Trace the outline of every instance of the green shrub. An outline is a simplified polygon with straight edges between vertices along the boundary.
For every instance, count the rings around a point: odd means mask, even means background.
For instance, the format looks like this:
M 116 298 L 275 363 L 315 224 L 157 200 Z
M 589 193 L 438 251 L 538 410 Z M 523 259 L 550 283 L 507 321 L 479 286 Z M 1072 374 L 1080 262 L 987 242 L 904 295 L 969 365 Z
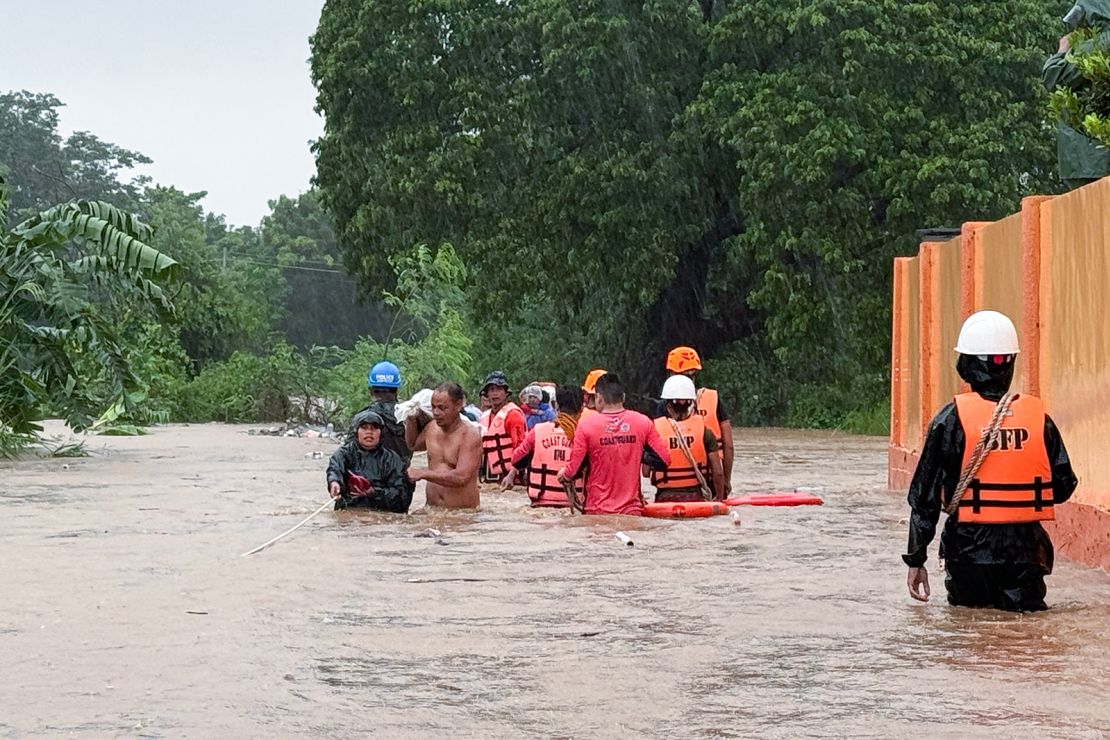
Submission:
M 368 403 L 367 374 L 371 366 L 386 358 L 400 367 L 404 382 L 399 394 L 402 399 L 407 398 L 423 388 L 430 388 L 446 381 L 455 381 L 464 384 L 474 371 L 471 353 L 472 341 L 467 334 L 462 318 L 455 312 L 447 311 L 428 334 L 418 341 L 392 343 L 389 347 L 369 339 L 361 339 L 353 350 L 343 353 L 343 360 L 329 372 L 325 388 L 327 396 L 337 400 L 342 417 L 348 418 Z
M 748 338 L 730 344 L 715 356 L 706 360 L 704 371 L 698 383 L 718 390 L 735 426 L 755 426 L 780 424 L 784 421 L 787 404 L 786 397 L 786 385 L 783 381 L 783 368 L 767 347 L 757 338 Z
M 890 430 L 890 408 L 889 403 L 885 402 L 867 408 L 846 412 L 838 426 L 841 430 L 855 434 L 874 436 L 889 436 Z
M 323 422 L 326 418 L 309 418 L 319 406 L 314 404 L 322 395 L 322 374 L 331 350 L 317 350 L 315 355 L 298 352 L 284 341 L 279 341 L 266 357 L 236 351 L 227 361 L 209 365 L 184 387 L 178 402 L 180 419 L 196 422 L 213 421 L 236 422 L 293 420 Z

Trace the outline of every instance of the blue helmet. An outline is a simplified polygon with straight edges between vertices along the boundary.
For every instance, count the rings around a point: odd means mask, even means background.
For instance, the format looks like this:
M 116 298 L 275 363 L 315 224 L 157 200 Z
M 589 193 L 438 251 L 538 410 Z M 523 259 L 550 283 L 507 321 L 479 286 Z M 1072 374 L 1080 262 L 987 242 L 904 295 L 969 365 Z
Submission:
M 369 371 L 367 379 L 369 388 L 378 388 L 399 389 L 402 384 L 402 376 L 398 367 L 392 363 L 385 360 L 374 365 Z

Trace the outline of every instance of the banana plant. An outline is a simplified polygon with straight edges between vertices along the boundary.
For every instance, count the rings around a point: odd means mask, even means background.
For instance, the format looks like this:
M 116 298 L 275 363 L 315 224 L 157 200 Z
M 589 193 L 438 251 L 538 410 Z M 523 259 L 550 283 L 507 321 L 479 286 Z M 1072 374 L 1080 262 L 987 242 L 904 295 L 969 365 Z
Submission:
M 27 438 L 42 429 L 38 422 L 47 408 L 60 415 L 77 431 L 88 427 L 104 410 L 105 397 L 110 408 L 136 397 L 140 388 L 115 325 L 116 313 L 140 305 L 149 306 L 164 317 L 172 314 L 173 306 L 166 286 L 179 277 L 180 264 L 147 243 L 153 230 L 136 218 L 105 202 L 73 201 L 47 209 L 7 229 L 7 188 L 0 176 L 0 433 L 0 438 Z M 76 369 L 79 361 L 91 359 L 103 370 L 94 389 Z

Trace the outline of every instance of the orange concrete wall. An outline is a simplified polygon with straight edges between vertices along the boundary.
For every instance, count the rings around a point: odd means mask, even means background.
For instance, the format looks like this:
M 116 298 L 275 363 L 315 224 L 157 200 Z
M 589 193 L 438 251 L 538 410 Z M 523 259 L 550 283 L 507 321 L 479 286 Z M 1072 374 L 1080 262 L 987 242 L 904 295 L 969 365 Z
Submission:
M 906 261 L 905 265 L 907 294 L 906 299 L 907 329 L 905 350 L 909 375 L 907 386 L 907 399 L 903 430 L 903 445 L 911 449 L 918 449 L 922 439 L 921 402 L 924 385 L 921 371 L 923 360 L 921 350 L 922 344 L 921 327 L 920 262 L 918 258 Z
M 1041 393 L 1054 420 L 1066 434 L 1065 441 L 1076 471 L 1085 484 L 1076 494 L 1077 500 L 1110 509 L 1110 452 L 1105 439 L 1110 426 L 1110 291 L 1110 178 L 1045 203 L 1043 221 L 1049 228 L 1049 249 L 1042 251 L 1041 294 L 1044 299 L 1041 318 Z
M 996 310 L 1011 318 L 1021 336 L 1024 318 L 1022 281 L 1022 214 L 1018 213 L 996 222 L 985 225 L 979 229 L 975 260 L 976 280 L 974 310 Z M 1024 363 L 1019 361 L 1015 368 L 1014 382 L 1012 386 L 1015 390 L 1025 390 Z
M 955 395 L 963 391 L 963 383 L 955 370 L 954 349 L 963 320 L 961 301 L 961 238 L 940 245 L 936 269 L 935 283 L 937 287 L 936 296 L 938 303 L 935 319 L 937 323 L 936 336 L 939 343 L 936 360 L 938 373 L 935 388 L 934 404 L 930 407 L 929 418 L 937 408 Z
M 1042 396 L 1060 429 L 1081 484 L 1071 502 L 1057 509 L 1058 520 L 1050 529 L 1060 552 L 1085 562 L 1110 569 L 1110 458 L 1102 443 L 1101 429 L 1110 429 L 1110 324 L 1102 320 L 1110 313 L 1110 182 L 1109 178 L 1063 196 L 1025 198 L 1021 212 L 996 222 L 965 223 L 960 237 L 945 243 L 923 243 L 916 258 L 897 258 L 894 268 L 894 306 L 892 324 L 891 424 L 889 481 L 892 488 L 904 489 L 909 483 L 928 422 L 937 409 L 964 388 L 955 373 L 954 346 L 961 321 L 974 310 L 993 309 L 1008 314 L 1018 329 L 1022 347 L 1013 388 Z

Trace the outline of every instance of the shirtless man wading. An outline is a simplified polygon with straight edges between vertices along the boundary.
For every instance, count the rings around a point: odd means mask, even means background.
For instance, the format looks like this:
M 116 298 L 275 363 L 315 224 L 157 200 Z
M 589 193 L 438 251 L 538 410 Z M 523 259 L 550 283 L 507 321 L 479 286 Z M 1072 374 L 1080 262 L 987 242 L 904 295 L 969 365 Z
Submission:
M 432 398 L 433 423 L 428 423 L 418 432 L 416 417 L 406 420 L 406 436 L 413 451 L 428 451 L 428 468 L 409 468 L 408 477 L 414 482 L 425 480 L 427 505 L 450 508 L 478 508 L 479 502 L 478 472 L 481 456 L 481 433 L 478 427 L 464 421 L 460 416 L 464 403 L 464 392 L 458 384 L 449 381 L 435 389 Z

